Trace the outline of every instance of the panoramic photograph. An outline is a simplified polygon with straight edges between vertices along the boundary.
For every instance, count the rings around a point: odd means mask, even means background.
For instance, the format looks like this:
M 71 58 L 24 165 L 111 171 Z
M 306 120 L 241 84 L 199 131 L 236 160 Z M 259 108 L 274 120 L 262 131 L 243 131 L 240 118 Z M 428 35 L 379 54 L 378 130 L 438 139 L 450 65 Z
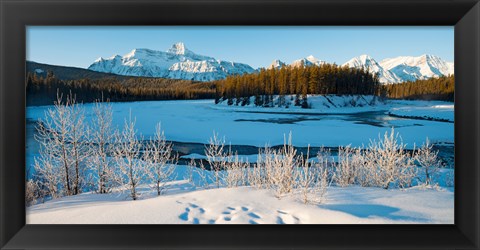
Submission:
M 454 224 L 455 167 L 454 162 L 454 26 L 379 27 L 313 26 L 27 26 L 25 83 L 26 109 L 25 199 L 27 224 Z

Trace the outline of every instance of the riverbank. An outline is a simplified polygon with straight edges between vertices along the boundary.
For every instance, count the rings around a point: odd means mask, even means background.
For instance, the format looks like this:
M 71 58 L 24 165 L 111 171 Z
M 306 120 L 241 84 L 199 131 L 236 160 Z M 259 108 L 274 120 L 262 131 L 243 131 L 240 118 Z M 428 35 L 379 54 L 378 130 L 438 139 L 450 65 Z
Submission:
M 303 204 L 297 195 L 286 196 L 281 199 L 276 198 L 267 190 L 258 190 L 251 187 L 226 188 L 202 190 L 196 190 L 186 181 L 177 181 L 169 184 L 171 189 L 163 196 L 155 196 L 145 186 L 142 190 L 142 197 L 136 201 L 128 200 L 126 193 L 99 194 L 89 193 L 69 197 L 65 197 L 27 208 L 27 224 L 195 224 L 420 224 L 454 224 L 454 193 L 452 188 L 428 189 L 418 187 L 401 190 L 387 190 L 380 188 L 365 188 L 354 186 L 342 188 L 333 186 L 329 188 L 323 204 Z

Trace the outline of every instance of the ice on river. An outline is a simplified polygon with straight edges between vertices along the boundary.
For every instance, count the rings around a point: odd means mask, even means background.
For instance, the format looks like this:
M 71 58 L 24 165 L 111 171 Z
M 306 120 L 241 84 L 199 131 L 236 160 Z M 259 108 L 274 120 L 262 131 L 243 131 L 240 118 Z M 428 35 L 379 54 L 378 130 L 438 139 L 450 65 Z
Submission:
M 213 100 L 194 100 L 192 101 L 156 101 L 113 103 L 114 124 L 120 128 L 130 113 L 136 118 L 136 128 L 147 138 L 153 135 L 156 123 L 160 122 L 168 140 L 186 142 L 207 143 L 214 131 L 225 137 L 227 144 L 240 145 L 264 146 L 265 144 L 278 145 L 284 143 L 284 136 L 291 132 L 293 137 L 293 144 L 297 146 L 334 146 L 351 144 L 356 147 L 364 144 L 395 127 L 395 131 L 399 133 L 409 148 L 423 143 L 427 137 L 433 142 L 443 142 L 454 143 L 454 123 L 394 117 L 388 115 L 388 111 L 392 109 L 414 109 L 420 106 L 424 107 L 427 102 L 415 101 L 391 101 L 387 105 L 369 106 L 355 109 L 357 113 L 349 114 L 343 114 L 336 112 L 347 108 L 335 108 L 317 113 L 310 110 L 292 109 L 290 113 L 283 110 L 281 114 L 274 108 L 255 108 L 247 110 L 236 106 L 216 106 Z M 27 107 L 27 119 L 36 120 L 44 116 L 44 112 L 49 106 Z M 93 104 L 85 104 L 87 120 L 92 118 L 91 113 Z

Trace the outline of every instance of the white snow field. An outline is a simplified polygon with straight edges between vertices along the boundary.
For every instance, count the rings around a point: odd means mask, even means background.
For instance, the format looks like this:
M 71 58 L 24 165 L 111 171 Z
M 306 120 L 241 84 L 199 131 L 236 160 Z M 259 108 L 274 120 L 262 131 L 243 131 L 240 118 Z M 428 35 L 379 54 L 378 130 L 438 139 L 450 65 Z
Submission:
M 193 187 L 185 181 L 170 182 L 170 190 L 160 196 L 154 196 L 147 187 L 143 187 L 144 196 L 135 201 L 130 200 L 127 193 L 98 194 L 88 193 L 61 198 L 27 208 L 27 224 L 34 224 L 361 224 L 423 223 L 432 224 L 454 224 L 454 193 L 452 188 L 426 189 L 418 187 L 401 190 L 397 189 L 387 190 L 380 188 L 346 187 L 329 187 L 326 201 L 320 204 L 303 204 L 295 194 L 278 199 L 269 190 L 259 190 L 249 187 L 211 189 L 195 191 Z
M 423 103 L 416 106 L 407 106 L 394 108 L 390 109 L 389 114 L 397 115 L 398 116 L 411 118 L 430 119 L 444 120 L 445 121 L 454 122 L 454 105 L 441 102 L 432 102 L 428 103 Z

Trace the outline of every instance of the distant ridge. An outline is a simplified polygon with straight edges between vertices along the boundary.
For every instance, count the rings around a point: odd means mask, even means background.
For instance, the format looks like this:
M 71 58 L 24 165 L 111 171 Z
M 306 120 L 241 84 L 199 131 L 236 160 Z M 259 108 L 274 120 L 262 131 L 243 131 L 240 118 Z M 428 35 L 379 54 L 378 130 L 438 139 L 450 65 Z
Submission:
M 66 80 L 86 79 L 86 78 L 94 80 L 94 79 L 113 78 L 111 77 L 120 78 L 125 78 L 124 76 L 116 75 L 117 74 L 106 73 L 94 71 L 87 69 L 75 67 L 65 66 L 52 65 L 34 62 L 32 61 L 26 61 L 26 71 L 31 72 L 44 77 L 46 76 L 48 71 L 52 71 L 57 79 Z
M 165 52 L 147 49 L 135 49 L 123 56 L 116 55 L 106 59 L 102 58 L 97 59 L 94 63 L 89 66 L 89 69 L 100 72 L 113 73 L 120 75 L 157 77 L 176 79 L 180 79 L 200 81 L 209 81 L 223 79 L 229 75 L 251 73 L 256 71 L 247 64 L 218 60 L 212 57 L 199 55 L 187 49 L 183 43 L 179 42 L 172 45 L 172 47 Z
M 381 83 L 398 83 L 408 81 L 422 80 L 435 77 L 450 75 L 454 74 L 454 63 L 445 61 L 437 56 L 425 54 L 417 57 L 409 56 L 403 56 L 385 59 L 379 63 L 369 56 L 367 55 L 363 55 L 353 58 L 344 64 L 342 65 L 357 68 L 364 68 L 369 70 L 374 73 L 378 73 Z

